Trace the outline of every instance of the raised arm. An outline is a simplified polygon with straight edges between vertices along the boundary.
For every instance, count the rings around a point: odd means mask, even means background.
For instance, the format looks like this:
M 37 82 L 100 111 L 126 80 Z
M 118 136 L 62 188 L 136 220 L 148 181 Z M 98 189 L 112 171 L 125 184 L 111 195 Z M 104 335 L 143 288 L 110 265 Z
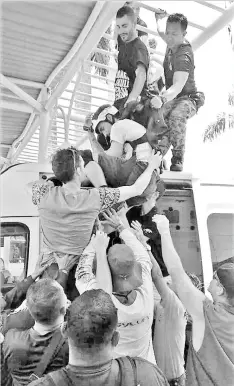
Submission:
M 103 232 L 99 231 L 97 231 L 96 235 L 93 237 L 92 242 L 93 247 L 96 253 L 96 280 L 98 288 L 102 289 L 107 292 L 107 293 L 112 294 L 112 279 L 110 270 L 109 265 L 107 259 L 106 249 L 107 249 L 109 241 L 109 237 Z
M 134 230 L 135 234 L 138 239 L 142 244 L 147 252 L 150 258 L 152 264 L 152 268 L 151 273 L 153 282 L 162 299 L 163 299 L 168 295 L 170 290 L 166 283 L 164 279 L 160 268 L 156 260 L 153 255 L 152 255 L 150 246 L 147 243 L 147 238 L 143 233 L 141 224 L 137 221 L 133 221 L 131 225 Z
M 173 282 L 175 284 L 178 295 L 181 301 L 193 319 L 200 320 L 204 320 L 203 307 L 203 302 L 205 299 L 205 295 L 195 287 L 192 283 L 190 279 L 184 270 L 180 259 L 174 247 L 170 233 L 169 225 L 169 221 L 165 216 L 161 215 L 154 215 L 153 220 L 156 224 L 161 236 L 163 258 Z
M 161 163 L 162 156 L 158 153 L 154 154 L 154 151 L 152 151 L 152 154 L 149 160 L 148 166 L 145 170 L 136 181 L 133 185 L 129 186 L 124 186 L 119 188 L 120 193 L 119 202 L 125 201 L 126 200 L 132 197 L 139 196 L 142 194 L 148 185 L 151 179 L 152 173 L 156 171 L 159 167 Z
M 151 263 L 150 258 L 145 248 L 130 229 L 131 228 L 127 228 L 123 221 L 120 218 L 116 212 L 112 209 L 111 208 L 104 216 L 106 220 L 105 223 L 109 225 L 118 231 L 120 237 L 128 247 L 130 247 L 133 252 L 136 259 L 139 263 L 141 263 L 143 270 L 151 271 Z
M 76 280 L 76 287 L 80 294 L 88 290 L 94 289 L 98 288 L 95 275 L 93 273 L 93 264 L 95 255 L 95 251 L 92 245 L 92 238 L 90 242 L 88 245 L 85 249 L 80 257 L 79 263 L 78 263 L 75 276 Z
M 157 31 L 160 37 L 166 42 L 166 35 L 161 25 L 160 20 L 161 20 L 167 16 L 167 12 L 161 9 L 157 9 L 155 12 L 155 17 L 157 29 Z

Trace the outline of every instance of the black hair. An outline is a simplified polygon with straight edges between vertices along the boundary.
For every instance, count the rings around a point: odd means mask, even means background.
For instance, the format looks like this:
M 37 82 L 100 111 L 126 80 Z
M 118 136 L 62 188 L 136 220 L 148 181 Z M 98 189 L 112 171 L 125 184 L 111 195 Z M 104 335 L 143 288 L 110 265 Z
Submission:
M 181 27 L 183 31 L 186 31 L 188 25 L 188 21 L 186 17 L 182 14 L 178 13 L 176 13 L 169 15 L 169 16 L 167 20 L 167 23 L 180 23 Z
M 80 166 L 80 154 L 78 150 L 74 147 L 69 147 L 71 148 L 63 149 L 59 149 L 54 155 L 52 159 L 52 169 L 54 173 L 56 178 L 61 182 L 65 184 L 73 179 L 77 168 Z
M 132 7 L 128 6 L 124 6 L 122 7 L 117 11 L 116 18 L 121 18 L 125 16 L 126 15 L 130 18 L 131 18 L 133 22 L 136 22 L 136 15 Z
M 74 300 L 69 308 L 68 316 L 67 329 L 68 338 L 70 339 L 75 347 L 81 351 L 99 350 L 101 346 L 105 346 L 110 342 L 117 325 L 117 310 L 109 294 L 100 289 L 95 290 L 89 290 L 85 292 L 80 296 Z

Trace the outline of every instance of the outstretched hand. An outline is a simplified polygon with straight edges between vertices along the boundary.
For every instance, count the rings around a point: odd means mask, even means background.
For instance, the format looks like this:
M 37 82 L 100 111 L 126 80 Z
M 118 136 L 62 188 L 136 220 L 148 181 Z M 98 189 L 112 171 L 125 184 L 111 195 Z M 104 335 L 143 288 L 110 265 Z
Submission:
M 72 269 L 74 265 L 78 263 L 79 259 L 79 256 L 75 255 L 67 255 L 69 254 L 65 255 L 65 256 L 58 259 L 57 258 L 57 263 L 60 271 L 61 270 L 66 270 L 68 272 Z
M 164 10 L 160 8 L 156 9 L 155 13 L 155 17 L 156 21 L 157 21 L 166 17 L 167 15 L 168 17 L 168 13 Z
M 85 121 L 83 126 L 83 130 L 86 131 L 91 131 L 91 132 L 93 131 L 92 127 L 92 123 L 93 113 L 90 113 L 86 116 Z
M 152 150 L 152 153 L 150 157 L 148 163 L 150 164 L 148 165 L 152 167 L 152 168 L 157 170 L 160 166 L 162 160 L 162 156 L 160 152 L 158 151 L 156 154 L 154 150 Z
M 165 215 L 161 215 L 157 214 L 152 217 L 152 221 L 155 222 L 156 225 L 158 230 L 161 235 L 164 234 L 170 234 L 170 232 L 169 221 Z
M 150 103 L 151 107 L 156 109 L 160 109 L 162 107 L 163 103 L 161 98 L 159 97 L 161 96 L 156 95 L 151 99 Z
M 144 234 L 142 229 L 142 225 L 137 221 L 132 221 L 131 226 L 131 227 L 134 231 L 134 233 L 139 241 L 144 245 L 145 245 L 147 241 L 147 237 Z
M 116 229 L 121 226 L 123 226 L 123 223 L 118 215 L 114 209 L 110 208 L 110 209 L 103 213 L 103 215 L 105 219 L 106 220 L 101 222 L 103 223 L 101 224 L 106 225 L 104 224 L 109 225 L 113 228 Z
M 35 280 L 44 273 L 44 271 L 48 268 L 49 264 L 47 264 L 42 267 L 40 266 L 38 262 L 37 263 L 34 271 L 31 275 L 32 279 Z
M 96 233 L 96 235 L 93 235 L 91 240 L 91 244 L 95 251 L 97 253 L 101 251 L 106 251 L 107 248 L 109 243 L 109 238 L 106 233 L 103 232 L 98 230 Z

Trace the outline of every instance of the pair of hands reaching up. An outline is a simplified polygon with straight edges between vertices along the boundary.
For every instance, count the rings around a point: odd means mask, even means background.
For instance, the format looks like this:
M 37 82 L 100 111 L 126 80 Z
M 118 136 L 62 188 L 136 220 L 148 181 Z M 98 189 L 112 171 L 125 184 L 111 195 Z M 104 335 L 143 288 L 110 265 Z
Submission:
M 114 229 L 120 231 L 127 227 L 124 224 L 126 219 L 126 215 L 127 207 L 123 207 L 117 214 L 114 209 L 110 209 L 104 213 L 105 221 L 102 222 L 103 225 L 109 225 Z M 100 251 L 100 249 L 107 249 L 109 241 L 109 237 L 101 230 L 98 230 L 92 238 L 91 243 L 95 251 Z M 166 216 L 162 215 L 156 214 L 152 219 L 155 223 L 159 232 L 161 235 L 165 233 L 167 234 L 170 233 L 169 222 Z M 145 237 L 143 233 L 141 224 L 137 221 L 133 221 L 131 225 L 132 229 L 133 229 L 136 236 L 140 242 L 144 245 L 146 245 L 147 238 Z

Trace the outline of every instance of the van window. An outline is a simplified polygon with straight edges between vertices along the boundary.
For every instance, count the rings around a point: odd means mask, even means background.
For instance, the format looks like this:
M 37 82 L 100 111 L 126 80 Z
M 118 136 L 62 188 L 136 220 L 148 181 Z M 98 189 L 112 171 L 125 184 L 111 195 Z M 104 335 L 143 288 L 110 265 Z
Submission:
M 29 230 L 27 226 L 21 223 L 1 223 L 1 244 L 0 265 L 1 285 L 5 285 L 17 282 L 24 278 L 27 267 L 29 247 Z
M 208 229 L 210 245 L 212 261 L 214 269 L 215 271 L 220 264 L 228 259 L 234 260 L 234 214 L 228 213 L 212 213 L 208 218 Z

